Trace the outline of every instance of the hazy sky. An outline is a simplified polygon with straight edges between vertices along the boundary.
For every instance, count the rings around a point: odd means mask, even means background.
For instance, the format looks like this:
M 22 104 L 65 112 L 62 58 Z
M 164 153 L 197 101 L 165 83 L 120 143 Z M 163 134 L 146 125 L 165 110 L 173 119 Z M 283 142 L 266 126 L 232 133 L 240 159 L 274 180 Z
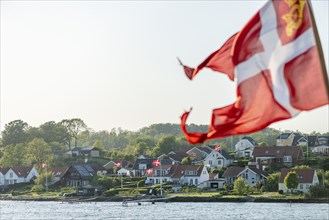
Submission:
M 194 67 L 220 46 L 230 36 L 240 30 L 264 3 L 264 1 L 222 1 L 124 1 L 1 1 L 1 129 L 12 120 L 21 119 L 32 126 L 38 126 L 43 123 L 53 120 L 57 122 L 63 119 L 80 118 L 91 128 L 97 131 L 119 127 L 130 130 L 135 130 L 156 123 L 180 123 L 179 118 L 183 111 L 193 107 L 188 123 L 209 124 L 212 110 L 233 103 L 236 98 L 235 83 L 230 81 L 225 75 L 204 69 L 192 82 L 187 79 L 177 61 L 177 56 L 187 65 Z M 307 132 L 315 131 L 328 132 L 328 105 L 308 112 L 303 112 L 295 118 L 273 124 L 269 127 Z M 328 13 L 329 9 L 328 0 L 312 1 L 325 56 L 326 64 L 328 69 Z

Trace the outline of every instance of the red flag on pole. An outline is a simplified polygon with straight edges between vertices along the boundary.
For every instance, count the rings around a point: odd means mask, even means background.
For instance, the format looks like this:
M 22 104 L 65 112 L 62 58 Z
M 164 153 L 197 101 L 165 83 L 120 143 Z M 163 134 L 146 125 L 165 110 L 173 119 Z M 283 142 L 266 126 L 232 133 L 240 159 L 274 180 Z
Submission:
M 151 168 L 146 170 L 146 174 L 151 175 L 153 173 L 153 169 Z
M 121 165 L 121 163 L 119 162 L 113 164 L 117 167 L 120 167 Z
M 153 160 L 152 165 L 156 167 L 161 165 L 161 162 L 158 158 L 157 160 Z
M 214 150 L 217 152 L 219 152 L 221 149 L 219 145 L 217 146 L 216 146 Z
M 211 123 L 207 133 L 189 133 L 186 128 L 186 122 L 190 112 L 185 112 L 181 117 L 181 128 L 188 141 L 193 144 L 202 143 L 208 140 L 232 135 L 250 133 L 263 129 L 274 122 L 291 118 L 297 115 L 304 110 L 310 110 L 328 104 L 328 99 L 326 87 L 326 69 L 321 67 L 319 52 L 313 32 L 315 27 L 311 20 L 310 8 L 305 0 L 288 1 L 274 0 L 267 2 L 245 26 L 239 33 L 231 37 L 224 45 L 226 49 L 222 51 L 218 50 L 204 61 L 205 65 L 199 64 L 203 67 L 208 67 L 216 71 L 221 71 L 227 74 L 230 78 L 234 78 L 237 85 L 237 101 L 231 105 L 213 110 Z M 221 56 L 213 60 L 214 55 L 219 53 L 223 52 Z M 193 70 L 192 79 L 200 68 Z M 224 64 L 225 68 L 215 68 Z M 209 66 L 207 60 L 212 62 Z M 231 61 L 232 66 L 228 65 Z

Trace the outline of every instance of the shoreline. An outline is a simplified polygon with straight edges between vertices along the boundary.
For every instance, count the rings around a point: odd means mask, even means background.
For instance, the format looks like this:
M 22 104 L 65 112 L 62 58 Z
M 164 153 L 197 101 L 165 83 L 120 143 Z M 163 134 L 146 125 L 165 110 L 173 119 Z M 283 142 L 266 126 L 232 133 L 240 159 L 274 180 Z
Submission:
M 234 198 L 210 197 L 191 197 L 175 196 L 177 197 L 171 198 L 167 201 L 156 201 L 159 202 L 239 202 L 246 203 L 244 202 L 265 203 L 324 203 L 329 204 L 329 198 L 313 198 L 309 199 L 301 198 L 286 199 L 278 198 L 254 197 L 244 196 L 246 197 Z M 128 198 L 120 197 L 83 197 L 61 198 L 62 197 L 54 198 L 44 197 L 34 198 L 10 197 L 0 197 L 0 201 L 53 201 L 73 203 L 74 202 L 78 203 L 81 202 L 122 202 Z

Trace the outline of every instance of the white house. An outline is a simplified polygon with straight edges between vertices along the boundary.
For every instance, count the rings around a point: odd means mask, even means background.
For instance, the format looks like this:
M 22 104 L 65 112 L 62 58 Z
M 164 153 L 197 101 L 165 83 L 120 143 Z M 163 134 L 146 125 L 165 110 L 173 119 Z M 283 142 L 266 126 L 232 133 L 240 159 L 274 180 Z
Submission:
M 118 175 L 125 176 L 130 176 L 130 171 L 128 169 L 122 168 L 118 170 L 117 173 Z
M 226 167 L 232 164 L 233 163 L 233 159 L 223 150 L 215 151 L 217 150 L 212 150 L 212 152 L 206 156 L 206 157 L 204 160 L 204 165 L 211 168 L 217 168 Z
M 158 184 L 162 181 L 163 182 L 167 181 L 171 182 L 175 185 L 193 185 L 197 186 L 202 183 L 208 180 L 209 180 L 209 174 L 205 166 L 203 165 L 168 165 L 166 166 L 161 166 L 161 170 L 160 171 L 160 167 L 154 167 L 153 169 L 153 173 L 147 176 L 146 184 L 147 183 L 154 185 L 152 184 Z
M 29 182 L 34 178 L 38 177 L 39 175 L 39 174 L 36 169 L 32 166 L 33 167 L 15 167 L 9 168 L 5 174 L 4 175 L 4 185 L 9 185 L 18 183 Z
M 0 168 L 0 186 L 6 185 L 5 184 L 5 174 L 7 173 L 8 169 L 2 168 Z
M 264 171 L 258 167 L 254 166 L 248 166 L 244 167 L 230 167 L 224 171 L 223 176 L 228 184 L 234 184 L 234 182 L 237 178 L 242 177 L 245 181 L 245 183 L 251 186 L 256 186 L 257 182 L 258 182 L 267 178 L 268 174 Z
M 252 157 L 252 154 L 254 147 L 258 145 L 251 137 L 245 136 L 235 145 L 236 157 L 240 158 L 241 157 Z
M 295 191 L 308 192 L 310 188 L 310 186 L 313 186 L 319 184 L 319 180 L 315 169 L 311 168 L 295 169 L 291 169 L 283 168 L 282 170 L 281 168 L 281 173 L 279 181 L 279 190 L 281 190 L 285 193 L 289 192 L 288 191 L 288 189 L 284 184 L 284 180 L 287 175 L 290 171 L 295 171 L 297 175 L 298 179 L 298 185 L 296 189 L 292 189 Z

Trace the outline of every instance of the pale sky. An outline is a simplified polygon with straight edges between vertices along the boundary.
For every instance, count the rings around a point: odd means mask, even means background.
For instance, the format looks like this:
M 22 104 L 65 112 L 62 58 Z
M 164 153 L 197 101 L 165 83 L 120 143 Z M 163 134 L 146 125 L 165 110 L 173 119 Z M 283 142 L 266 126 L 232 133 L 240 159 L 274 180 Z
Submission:
M 244 25 L 266 1 L 222 0 L 213 1 L 97 1 L 1 1 L 1 131 L 9 121 L 20 119 L 34 127 L 51 120 L 58 122 L 63 119 L 80 118 L 93 130 L 108 130 L 119 127 L 133 131 L 155 123 L 180 123 L 179 118 L 183 111 L 194 107 L 187 123 L 209 124 L 212 110 L 233 103 L 236 98 L 236 86 L 225 75 L 205 69 L 192 81 L 188 81 L 176 59 L 177 56 L 187 65 L 194 67 L 204 60 L 209 54 L 218 49 L 227 38 L 241 29 Z M 270 127 L 283 130 L 290 130 L 328 132 L 328 105 L 308 112 L 304 112 L 292 119 L 272 124 Z M 328 13 L 329 9 L 328 0 L 312 1 L 328 70 Z

